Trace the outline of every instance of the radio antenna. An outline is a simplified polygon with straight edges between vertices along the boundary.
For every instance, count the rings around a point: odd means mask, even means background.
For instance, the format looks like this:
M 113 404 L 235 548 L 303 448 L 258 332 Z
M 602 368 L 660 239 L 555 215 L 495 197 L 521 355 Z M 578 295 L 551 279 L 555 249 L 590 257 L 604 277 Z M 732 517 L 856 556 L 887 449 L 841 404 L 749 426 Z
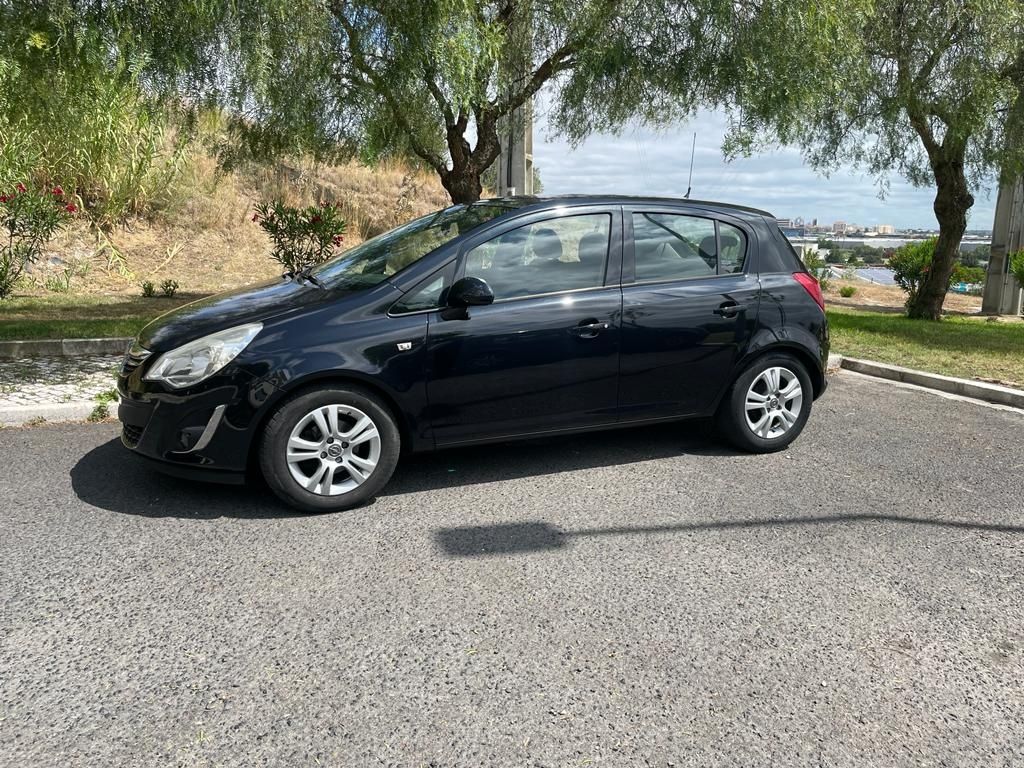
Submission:
M 692 179 L 694 160 L 695 150 L 696 132 L 694 132 L 691 150 L 691 159 L 689 171 L 688 186 L 684 199 L 689 199 L 692 189 Z

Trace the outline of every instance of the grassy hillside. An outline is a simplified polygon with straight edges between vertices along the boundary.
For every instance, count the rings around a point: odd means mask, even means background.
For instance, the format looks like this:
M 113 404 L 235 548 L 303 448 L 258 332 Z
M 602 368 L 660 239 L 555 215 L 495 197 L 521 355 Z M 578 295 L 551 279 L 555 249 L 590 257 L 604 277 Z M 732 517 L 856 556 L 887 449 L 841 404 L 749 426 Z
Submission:
M 74 296 L 133 298 L 141 295 L 141 282 L 148 280 L 158 285 L 167 278 L 178 282 L 180 294 L 208 294 L 281 273 L 281 267 L 268 256 L 270 242 L 252 218 L 254 202 L 280 198 L 291 204 L 339 203 L 348 224 L 346 245 L 352 245 L 415 217 L 450 204 L 435 175 L 394 163 L 372 168 L 354 163 L 329 167 L 298 163 L 283 163 L 227 174 L 219 172 L 213 159 L 202 154 L 192 157 L 161 206 L 144 217 L 133 218 L 104 234 L 91 229 L 84 221 L 78 221 L 48 243 L 45 258 L 19 286 L 20 301 L 0 303 L 0 322 L 47 303 L 73 312 Z M 52 288 L 68 269 L 72 274 L 69 290 L 57 293 Z M 110 302 L 83 303 L 83 318 Z M 151 308 L 156 313 L 161 312 L 159 302 Z

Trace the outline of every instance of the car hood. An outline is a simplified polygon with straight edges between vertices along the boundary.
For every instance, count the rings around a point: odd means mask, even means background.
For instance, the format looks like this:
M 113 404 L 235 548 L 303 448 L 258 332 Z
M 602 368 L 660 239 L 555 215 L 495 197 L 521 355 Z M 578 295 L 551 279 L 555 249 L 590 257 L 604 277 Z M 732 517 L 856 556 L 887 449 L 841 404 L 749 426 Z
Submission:
M 150 351 L 166 351 L 203 336 L 244 323 L 267 320 L 272 317 L 329 300 L 332 294 L 311 284 L 288 279 L 277 279 L 211 296 L 179 307 L 155 319 L 140 332 L 139 343 Z

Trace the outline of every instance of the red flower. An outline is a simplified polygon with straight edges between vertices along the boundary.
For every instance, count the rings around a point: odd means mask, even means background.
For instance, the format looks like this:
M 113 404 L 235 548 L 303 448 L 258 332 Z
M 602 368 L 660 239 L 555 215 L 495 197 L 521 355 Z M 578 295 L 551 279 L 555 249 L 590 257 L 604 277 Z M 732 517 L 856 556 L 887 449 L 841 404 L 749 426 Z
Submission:
M 320 216 L 319 215 L 315 215 L 311 217 L 310 222 L 313 224 L 317 224 L 321 222 L 322 220 Z
M 70 213 L 74 213 L 78 210 L 76 206 L 73 204 L 69 204 L 65 206 L 65 210 Z
M 337 235 L 333 237 L 332 241 L 335 246 L 339 245 L 343 242 L 343 238 L 341 235 Z
M 52 189 L 52 194 L 56 196 L 64 196 L 64 190 L 59 184 Z
M 10 199 L 8 195 L 0 195 L 0 203 L 7 203 Z
M 258 213 L 254 213 L 252 217 L 252 222 L 257 222 L 259 219 L 259 215 Z
M 26 193 L 27 189 L 24 184 L 19 182 L 16 186 L 17 192 L 22 193 Z

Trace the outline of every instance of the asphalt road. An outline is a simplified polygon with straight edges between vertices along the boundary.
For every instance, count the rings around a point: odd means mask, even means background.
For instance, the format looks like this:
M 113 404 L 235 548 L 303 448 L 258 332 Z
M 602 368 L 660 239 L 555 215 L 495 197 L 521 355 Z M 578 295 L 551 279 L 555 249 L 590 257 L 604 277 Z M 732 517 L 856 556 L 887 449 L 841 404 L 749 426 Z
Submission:
M 0 429 L 0 764 L 14 766 L 858 766 L 1012 766 L 1024 761 L 1024 417 L 841 374 L 818 405 L 802 438 L 786 453 L 757 457 L 728 452 L 696 427 L 672 426 L 437 454 L 403 462 L 387 495 L 357 512 L 323 516 L 292 515 L 263 491 L 195 485 L 157 475 L 119 448 L 116 424 Z

